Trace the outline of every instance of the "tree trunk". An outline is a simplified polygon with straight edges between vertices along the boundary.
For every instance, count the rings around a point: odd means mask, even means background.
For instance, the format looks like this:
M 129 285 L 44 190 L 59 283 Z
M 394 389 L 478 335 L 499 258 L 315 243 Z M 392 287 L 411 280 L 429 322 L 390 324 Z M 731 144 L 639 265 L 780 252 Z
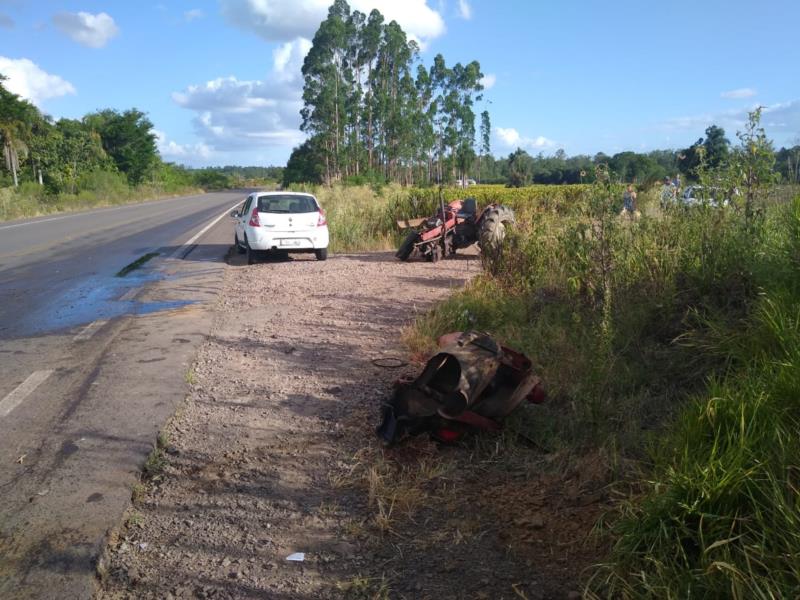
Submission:
M 18 160 L 16 153 L 9 139 L 5 138 L 3 144 L 3 153 L 6 164 L 10 171 L 11 171 L 14 184 L 14 187 L 18 187 L 18 178 L 17 176 Z

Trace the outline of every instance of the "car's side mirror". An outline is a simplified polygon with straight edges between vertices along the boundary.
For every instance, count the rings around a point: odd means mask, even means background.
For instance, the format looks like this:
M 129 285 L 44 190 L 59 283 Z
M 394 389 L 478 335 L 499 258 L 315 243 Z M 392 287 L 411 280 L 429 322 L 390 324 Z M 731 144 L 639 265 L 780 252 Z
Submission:
M 239 214 L 238 210 L 233 210 L 232 212 L 231 210 L 230 216 L 233 218 L 239 218 L 240 216 L 240 212 Z

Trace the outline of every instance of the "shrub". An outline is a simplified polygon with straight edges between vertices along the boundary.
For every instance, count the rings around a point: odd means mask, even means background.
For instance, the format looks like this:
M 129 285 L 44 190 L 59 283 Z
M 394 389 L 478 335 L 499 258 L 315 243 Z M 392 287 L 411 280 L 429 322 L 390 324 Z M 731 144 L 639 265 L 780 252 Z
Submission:
M 77 187 L 79 193 L 88 192 L 92 194 L 84 194 L 83 198 L 89 198 L 93 195 L 100 198 L 104 198 L 108 199 L 125 197 L 129 194 L 130 188 L 126 176 L 118 172 L 99 170 L 95 170 L 80 176 Z

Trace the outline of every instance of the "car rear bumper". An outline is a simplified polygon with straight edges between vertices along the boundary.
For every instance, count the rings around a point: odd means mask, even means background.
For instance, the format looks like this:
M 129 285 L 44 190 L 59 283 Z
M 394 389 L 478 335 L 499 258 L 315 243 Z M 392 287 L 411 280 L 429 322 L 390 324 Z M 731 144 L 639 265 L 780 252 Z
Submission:
M 313 250 L 327 248 L 329 243 L 329 234 L 326 227 L 319 227 L 313 230 L 293 232 L 272 232 L 264 228 L 250 227 L 247 233 L 247 239 L 250 246 L 253 250 L 277 250 L 292 251 Z

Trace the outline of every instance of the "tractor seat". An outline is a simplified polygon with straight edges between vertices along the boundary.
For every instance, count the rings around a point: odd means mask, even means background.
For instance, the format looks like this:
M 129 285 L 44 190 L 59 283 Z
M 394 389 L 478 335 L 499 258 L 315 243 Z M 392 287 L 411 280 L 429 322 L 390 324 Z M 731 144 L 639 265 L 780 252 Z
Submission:
M 477 204 L 475 198 L 466 198 L 462 203 L 461 209 L 459 210 L 458 215 L 459 217 L 466 218 L 471 217 L 475 215 L 477 211 Z

